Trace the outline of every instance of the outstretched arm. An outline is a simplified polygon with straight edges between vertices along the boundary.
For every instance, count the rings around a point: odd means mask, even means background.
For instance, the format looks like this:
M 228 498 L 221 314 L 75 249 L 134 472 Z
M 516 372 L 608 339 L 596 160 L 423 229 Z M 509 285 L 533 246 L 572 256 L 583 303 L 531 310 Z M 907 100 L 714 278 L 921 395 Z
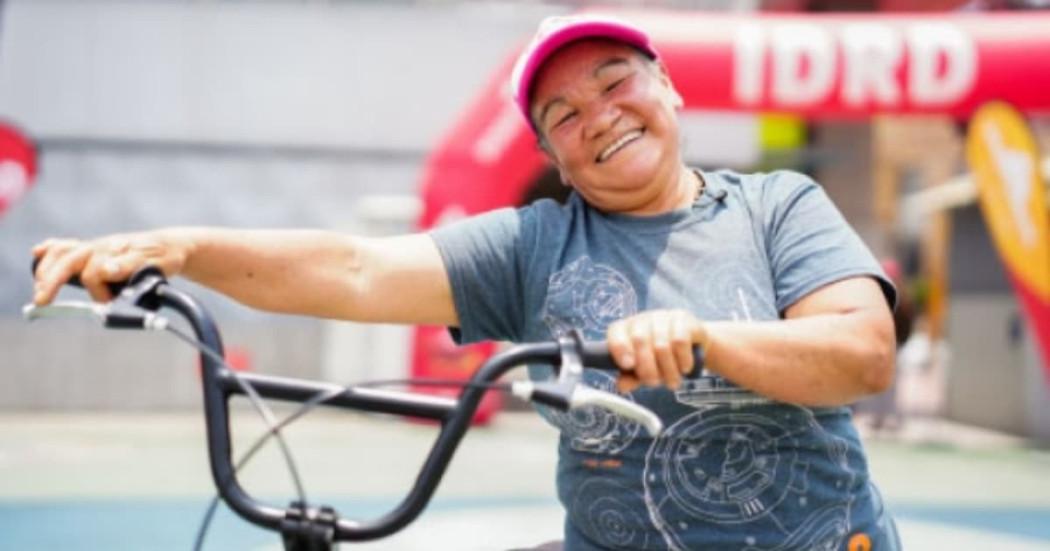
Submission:
M 94 300 L 105 301 L 111 298 L 104 282 L 121 281 L 146 264 L 156 265 L 169 276 L 181 275 L 223 293 L 248 306 L 270 311 L 349 320 L 396 323 L 458 325 L 444 264 L 429 234 L 416 234 L 383 238 L 366 238 L 313 230 L 241 230 L 210 228 L 172 228 L 148 232 L 114 235 L 88 241 L 48 240 L 35 247 L 32 254 L 39 259 L 33 302 L 44 305 L 52 300 L 63 283 L 78 274 Z

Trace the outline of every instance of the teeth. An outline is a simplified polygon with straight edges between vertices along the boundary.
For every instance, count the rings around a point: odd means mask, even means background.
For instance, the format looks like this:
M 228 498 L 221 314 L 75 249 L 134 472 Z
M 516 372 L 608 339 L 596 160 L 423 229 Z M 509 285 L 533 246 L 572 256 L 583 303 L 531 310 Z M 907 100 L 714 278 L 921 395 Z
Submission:
M 600 154 L 597 159 L 598 162 L 603 162 L 620 149 L 632 141 L 640 137 L 642 134 L 642 130 L 635 130 L 627 133 L 604 149 Z

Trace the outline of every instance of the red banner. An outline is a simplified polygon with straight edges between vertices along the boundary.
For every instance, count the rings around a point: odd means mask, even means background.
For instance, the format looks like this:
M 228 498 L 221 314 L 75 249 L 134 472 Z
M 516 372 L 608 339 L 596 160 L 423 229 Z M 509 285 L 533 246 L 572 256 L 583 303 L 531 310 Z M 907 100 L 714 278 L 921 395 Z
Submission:
M 865 118 L 876 113 L 943 114 L 967 117 L 982 103 L 994 99 L 1008 102 L 1025 112 L 1050 112 L 1050 41 L 1045 30 L 1050 28 L 1050 13 L 999 13 L 931 15 L 814 15 L 746 16 L 701 14 L 672 16 L 656 13 L 625 13 L 626 17 L 650 31 L 687 106 L 696 108 L 791 112 L 812 117 Z
M 36 152 L 32 143 L 16 128 L 0 121 L 0 216 L 4 213 L 12 204 L 26 192 L 34 180 L 37 171 L 36 160 Z

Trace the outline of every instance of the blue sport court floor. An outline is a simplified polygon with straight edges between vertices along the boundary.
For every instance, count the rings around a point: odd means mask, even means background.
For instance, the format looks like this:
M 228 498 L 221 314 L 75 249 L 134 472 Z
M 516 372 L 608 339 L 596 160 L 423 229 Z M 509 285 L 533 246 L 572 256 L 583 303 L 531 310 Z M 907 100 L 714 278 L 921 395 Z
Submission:
M 51 413 L 0 413 L 0 550 L 190 549 L 211 492 L 203 446 L 203 424 L 198 413 L 131 414 Z M 907 550 L 1050 550 L 1050 452 L 1032 449 L 1020 440 L 945 423 L 915 422 L 901 435 L 865 439 L 872 471 L 898 521 Z M 555 433 L 530 412 L 500 415 L 492 426 L 470 431 L 432 502 L 420 519 L 392 538 L 342 549 L 397 550 L 433 549 L 488 550 L 534 545 L 559 536 L 562 516 L 553 489 Z M 432 427 L 375 417 L 321 414 L 292 429 L 288 436 L 311 499 L 331 503 L 345 516 L 369 518 L 387 511 L 408 488 L 434 435 Z M 278 550 L 280 545 L 276 536 L 246 524 L 221 508 L 204 548 L 221 550 Z M 267 450 L 244 474 L 245 487 L 277 505 L 293 496 L 291 481 L 275 448 Z M 262 428 L 245 411 L 235 424 L 239 442 L 246 445 Z

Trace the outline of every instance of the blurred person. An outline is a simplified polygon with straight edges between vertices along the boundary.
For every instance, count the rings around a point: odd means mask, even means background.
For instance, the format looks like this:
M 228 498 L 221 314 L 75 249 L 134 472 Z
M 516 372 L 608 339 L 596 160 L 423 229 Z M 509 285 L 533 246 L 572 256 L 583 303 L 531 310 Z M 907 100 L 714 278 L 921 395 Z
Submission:
M 546 19 L 517 62 L 511 84 L 518 105 L 571 194 L 565 206 L 548 200 L 482 214 L 426 233 L 373 239 L 316 231 L 245 231 L 211 228 L 173 228 L 80 241 L 49 239 L 32 250 L 40 260 L 33 301 L 48 304 L 67 278 L 77 273 L 95 300 L 111 299 L 103 283 L 125 279 L 145 263 L 192 279 L 254 308 L 359 321 L 446 325 L 459 343 L 493 339 L 521 342 L 547 340 L 576 329 L 589 339 L 606 339 L 620 371 L 617 376 L 586 369 L 586 383 L 619 392 L 659 414 L 668 428 L 656 439 L 648 437 L 638 425 L 597 408 L 570 414 L 540 410 L 561 431 L 556 490 L 566 510 L 563 541 L 542 545 L 542 549 L 811 549 L 898 550 L 897 530 L 870 479 L 863 450 L 845 405 L 888 387 L 893 375 L 894 332 L 890 311 L 895 291 L 876 261 L 815 182 L 797 173 L 743 174 L 686 167 L 681 157 L 678 116 L 682 101 L 647 34 L 626 22 L 592 16 Z M 703 365 L 694 365 L 693 344 L 702 349 Z M 533 367 L 532 376 L 545 377 L 550 371 Z
M 935 339 L 931 338 L 925 318 L 919 318 L 916 323 L 916 330 L 900 349 L 898 355 L 898 377 L 896 397 L 896 407 L 902 417 L 902 424 L 908 417 L 923 418 L 935 418 L 944 415 L 947 404 L 947 386 L 948 374 L 951 362 L 951 350 L 949 344 L 943 337 Z

